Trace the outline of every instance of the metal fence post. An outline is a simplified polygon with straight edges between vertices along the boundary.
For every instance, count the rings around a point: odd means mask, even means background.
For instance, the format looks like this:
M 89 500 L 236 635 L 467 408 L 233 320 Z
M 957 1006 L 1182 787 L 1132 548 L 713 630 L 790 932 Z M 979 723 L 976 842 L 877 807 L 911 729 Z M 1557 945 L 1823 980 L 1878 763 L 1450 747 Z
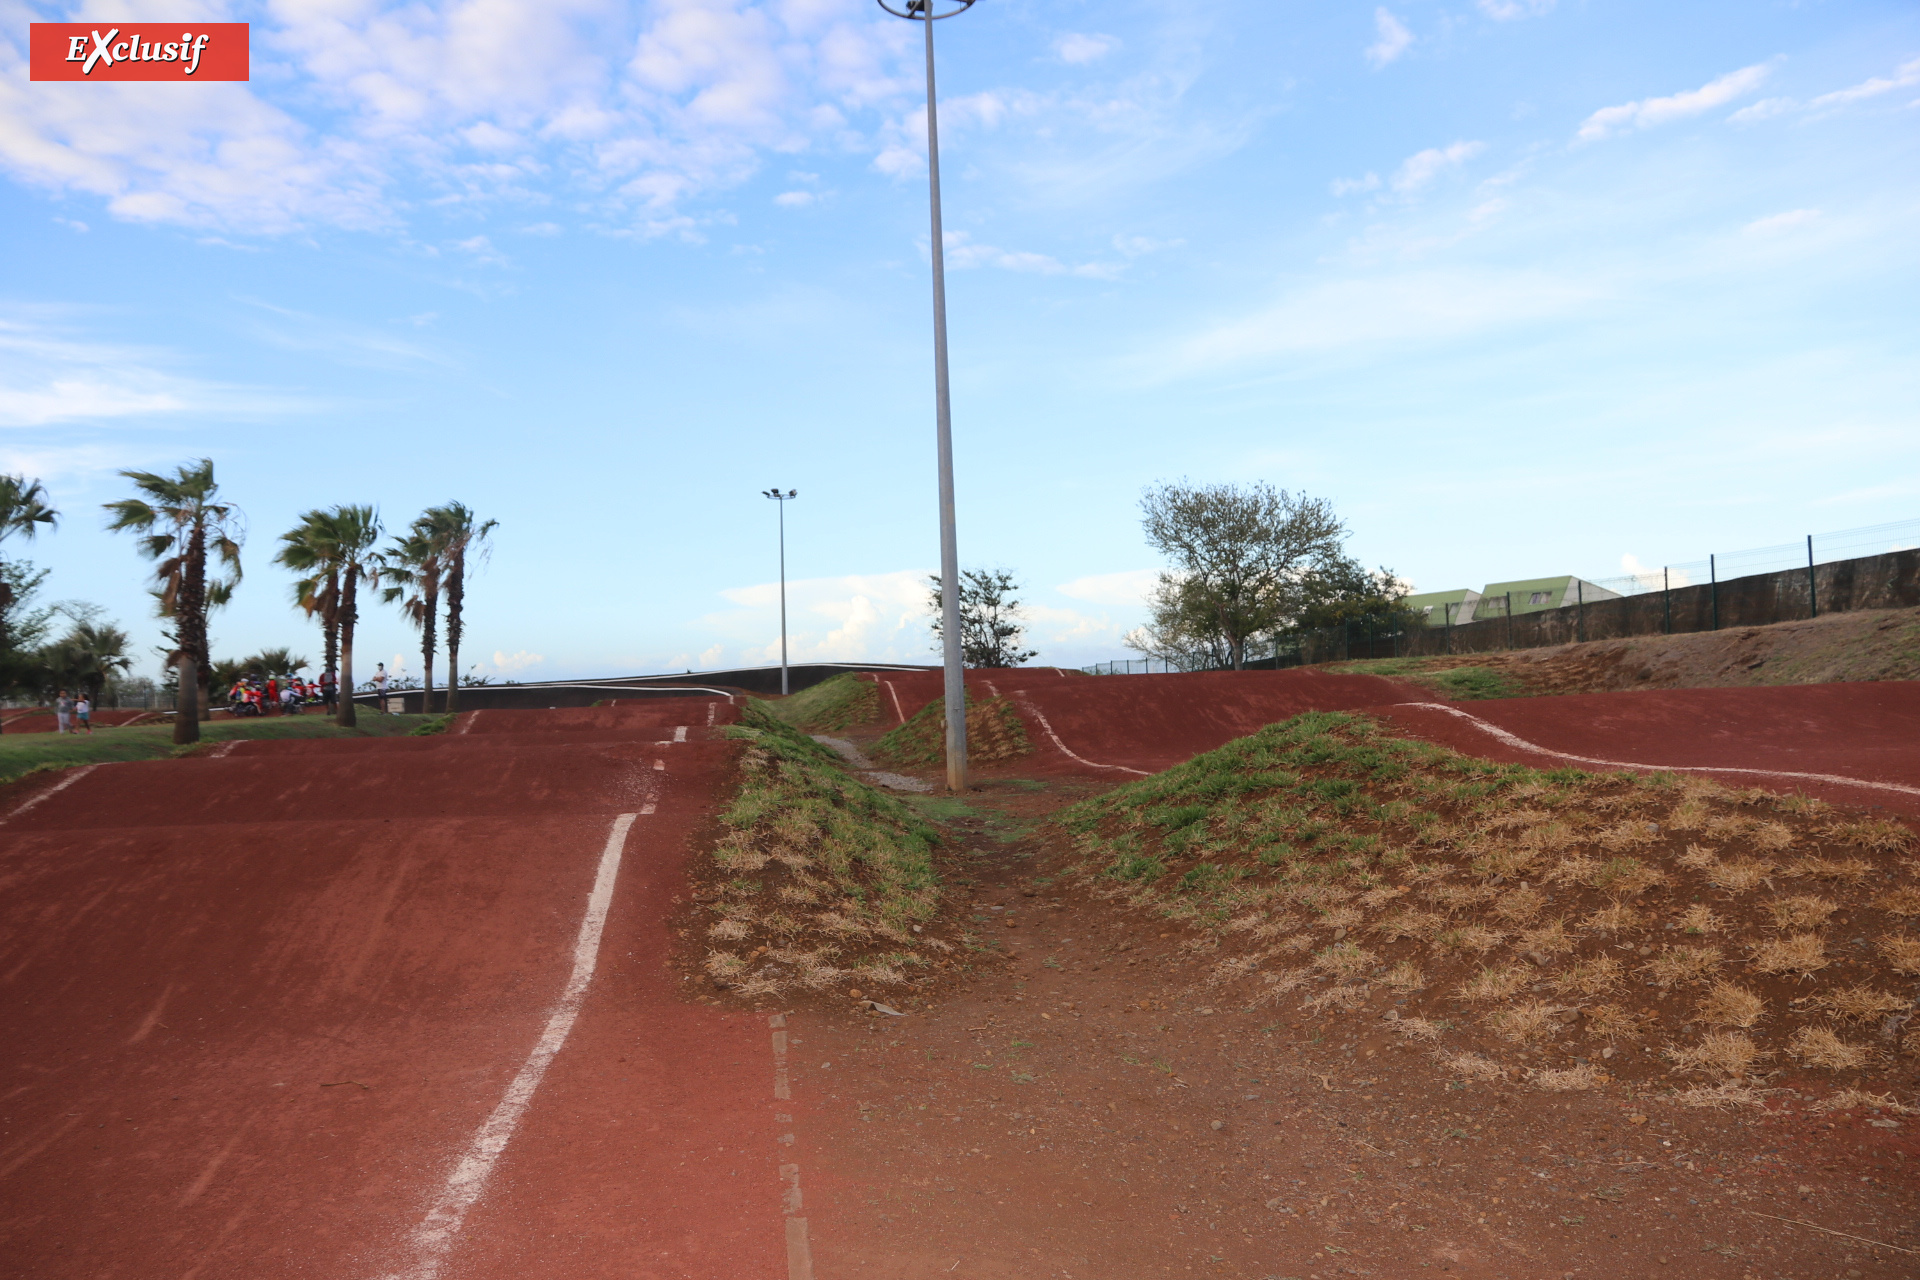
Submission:
M 1577 620 L 1578 636 L 1579 641 L 1584 643 L 1587 637 L 1584 625 L 1584 604 L 1583 581 L 1575 577 L 1578 616 Z
M 1718 631 L 1719 627 L 1719 622 L 1717 588 L 1717 567 L 1715 555 L 1710 554 L 1710 602 L 1711 630 Z
M 1817 587 L 1815 573 L 1813 541 L 1813 535 L 1807 535 L 1808 563 L 1808 577 L 1810 617 L 1818 617 L 1817 602 Z
M 1452 627 L 1452 604 L 1443 602 L 1443 616 L 1445 633 L 1444 637 L 1446 654 L 1452 655 L 1451 635 Z
M 1509 591 L 1505 593 L 1507 633 L 1509 650 L 1514 649 L 1513 602 L 1513 593 Z

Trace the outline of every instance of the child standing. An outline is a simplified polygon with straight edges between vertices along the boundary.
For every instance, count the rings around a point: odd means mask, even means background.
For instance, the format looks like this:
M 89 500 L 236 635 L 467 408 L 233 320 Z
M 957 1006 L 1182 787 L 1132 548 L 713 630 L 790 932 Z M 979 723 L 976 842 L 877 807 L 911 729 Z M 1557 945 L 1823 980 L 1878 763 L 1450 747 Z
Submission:
M 70 732 L 70 722 L 73 705 L 72 701 L 67 690 L 63 688 L 58 690 L 54 706 L 56 717 L 57 733 L 64 734 Z
M 91 703 L 89 698 L 83 690 L 73 705 L 78 727 L 83 729 L 90 737 L 91 731 L 91 724 L 90 719 Z

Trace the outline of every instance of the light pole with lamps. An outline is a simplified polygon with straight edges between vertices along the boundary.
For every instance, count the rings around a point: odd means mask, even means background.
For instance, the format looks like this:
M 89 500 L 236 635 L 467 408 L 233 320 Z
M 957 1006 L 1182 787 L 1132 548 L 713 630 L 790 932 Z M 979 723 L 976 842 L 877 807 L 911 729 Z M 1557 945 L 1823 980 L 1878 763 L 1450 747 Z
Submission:
M 941 583 L 947 788 L 956 794 L 967 788 L 967 748 L 961 635 L 947 346 L 943 240 L 937 126 L 933 22 L 966 12 L 977 0 L 904 0 L 904 8 L 897 8 L 887 0 L 877 0 L 881 7 L 893 15 L 923 23 L 925 31 L 928 149 L 930 188 L 935 377 L 941 554 Z M 946 12 L 936 11 L 944 3 Z
M 784 506 L 787 501 L 797 498 L 797 490 L 791 489 L 783 492 L 776 487 L 762 492 L 764 496 L 779 502 L 779 571 L 781 655 L 781 694 L 785 697 L 789 692 L 788 649 L 784 565 Z

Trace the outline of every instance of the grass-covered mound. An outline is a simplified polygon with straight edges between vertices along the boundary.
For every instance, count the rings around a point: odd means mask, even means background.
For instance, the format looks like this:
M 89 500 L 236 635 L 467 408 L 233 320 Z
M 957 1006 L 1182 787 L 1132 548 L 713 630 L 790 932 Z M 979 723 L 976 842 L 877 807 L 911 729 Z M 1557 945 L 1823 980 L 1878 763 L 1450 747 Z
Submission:
M 731 735 L 746 739 L 738 791 L 719 818 L 724 828 L 694 895 L 712 918 L 704 928 L 710 949 L 704 965 L 711 977 L 751 999 L 793 988 L 821 989 L 844 980 L 866 987 L 900 984 L 928 963 L 925 950 L 948 950 L 948 944 L 915 932 L 935 915 L 940 891 L 932 859 L 937 832 L 902 802 L 849 776 L 836 756 L 775 715 L 766 703 L 751 700 Z
M 1920 891 L 1913 833 L 1892 821 L 1847 814 L 1805 797 L 1734 791 L 1688 776 L 1533 769 L 1489 762 L 1387 734 L 1366 717 L 1316 712 L 1285 722 L 1063 812 L 1081 872 L 1141 908 L 1199 927 L 1192 948 L 1218 956 L 1209 981 L 1294 1015 L 1357 1017 L 1434 1050 L 1452 1073 L 1522 1078 L 1548 1090 L 1669 1084 L 1681 1100 L 1709 1103 L 1758 1099 L 1766 1087 L 1913 1086 L 1920 1026 L 1909 1026 L 1920 965 Z
M 807 733 L 830 733 L 869 723 L 879 716 L 880 706 L 878 688 L 874 681 L 849 672 L 834 677 L 778 701 L 762 704 L 771 715 Z
M 983 764 L 1025 756 L 1033 750 L 1022 720 L 1011 702 L 1002 696 L 977 702 L 967 697 L 967 755 L 971 762 Z M 884 735 L 869 751 L 875 760 L 897 767 L 930 767 L 944 762 L 946 723 L 944 701 L 936 699 L 904 723 Z
M 1483 665 L 1485 659 L 1472 656 L 1460 657 L 1431 656 L 1388 659 L 1369 659 L 1329 664 L 1328 669 L 1343 673 L 1373 675 L 1398 679 L 1429 688 L 1450 700 L 1482 700 L 1527 696 L 1534 692 L 1525 683 L 1508 672 Z

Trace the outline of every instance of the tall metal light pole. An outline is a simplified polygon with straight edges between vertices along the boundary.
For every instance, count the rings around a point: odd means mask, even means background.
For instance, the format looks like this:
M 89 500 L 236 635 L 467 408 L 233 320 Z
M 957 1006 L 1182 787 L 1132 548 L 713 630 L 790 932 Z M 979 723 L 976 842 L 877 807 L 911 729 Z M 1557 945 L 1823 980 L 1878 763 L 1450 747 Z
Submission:
M 947 347 L 943 239 L 938 150 L 933 22 L 968 11 L 977 0 L 904 0 L 904 10 L 884 0 L 876 0 L 884 10 L 896 16 L 922 22 L 925 30 L 928 148 L 930 187 L 935 376 L 941 548 L 941 579 L 947 786 L 951 792 L 965 792 L 967 785 L 967 751 L 952 450 Z M 944 3 L 946 12 L 936 11 Z
M 779 554 L 781 665 L 781 694 L 785 697 L 789 692 L 788 647 L 784 565 L 784 506 L 787 501 L 797 498 L 797 490 L 791 489 L 784 492 L 776 488 L 763 491 L 763 496 L 779 502 Z

